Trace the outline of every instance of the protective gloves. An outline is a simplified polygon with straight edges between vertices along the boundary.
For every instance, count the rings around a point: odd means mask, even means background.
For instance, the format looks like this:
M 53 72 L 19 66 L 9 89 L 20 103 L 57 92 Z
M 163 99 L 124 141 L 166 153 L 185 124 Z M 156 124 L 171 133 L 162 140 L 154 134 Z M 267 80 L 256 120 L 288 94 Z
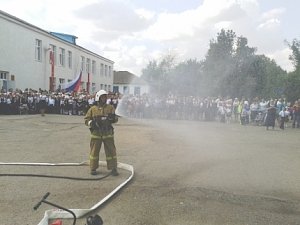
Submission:
M 99 128 L 98 127 L 97 122 L 94 120 L 90 120 L 88 123 L 89 128 L 94 130 L 95 129 Z
M 107 119 L 109 121 L 112 123 L 116 122 L 116 115 L 114 114 L 108 114 Z

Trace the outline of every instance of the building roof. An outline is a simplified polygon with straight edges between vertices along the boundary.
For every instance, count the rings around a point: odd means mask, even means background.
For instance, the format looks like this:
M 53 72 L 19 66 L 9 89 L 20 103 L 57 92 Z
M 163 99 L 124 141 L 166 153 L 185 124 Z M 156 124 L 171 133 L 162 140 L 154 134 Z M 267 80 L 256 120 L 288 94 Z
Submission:
M 16 23 L 20 25 L 26 26 L 26 27 L 44 34 L 60 40 L 64 42 L 72 45 L 73 47 L 78 48 L 83 51 L 85 51 L 89 53 L 90 54 L 95 55 L 95 56 L 113 64 L 114 64 L 114 61 L 111 60 L 102 56 L 87 49 L 81 46 L 77 45 L 76 46 L 76 41 L 77 37 L 74 35 L 65 34 L 56 32 L 50 32 L 38 27 L 23 20 L 7 13 L 1 10 L 0 11 L 0 18 L 2 18 L 10 21 L 11 22 Z M 66 39 L 70 38 L 69 39 L 69 40 Z
M 49 33 L 60 38 L 71 43 L 72 44 L 76 45 L 76 39 L 79 38 L 73 35 L 61 33 L 55 32 L 51 32 Z
M 114 75 L 113 82 L 115 84 L 124 84 L 147 85 L 146 81 L 145 81 L 141 78 L 127 71 L 114 71 Z

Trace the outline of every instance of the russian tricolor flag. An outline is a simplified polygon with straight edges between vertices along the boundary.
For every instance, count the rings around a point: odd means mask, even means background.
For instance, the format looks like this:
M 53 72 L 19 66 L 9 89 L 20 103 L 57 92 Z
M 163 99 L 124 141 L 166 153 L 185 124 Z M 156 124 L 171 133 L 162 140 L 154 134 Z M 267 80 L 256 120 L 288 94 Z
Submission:
M 65 83 L 61 84 L 61 89 L 65 91 L 66 92 L 77 92 L 79 90 L 81 82 L 82 72 L 82 70 L 77 77 L 73 80 L 67 83 Z

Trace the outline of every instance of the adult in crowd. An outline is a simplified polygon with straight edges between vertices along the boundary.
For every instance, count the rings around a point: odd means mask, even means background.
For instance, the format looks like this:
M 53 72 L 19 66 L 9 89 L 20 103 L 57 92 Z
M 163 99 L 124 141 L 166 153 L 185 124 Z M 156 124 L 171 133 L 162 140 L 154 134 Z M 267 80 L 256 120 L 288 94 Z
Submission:
M 270 129 L 269 128 L 270 126 L 274 130 L 276 118 L 276 109 L 275 104 L 273 100 L 271 100 L 270 103 L 270 107 L 268 107 L 265 121 L 266 130 Z
M 40 96 L 39 107 L 41 115 L 41 116 L 45 116 L 45 114 L 48 102 L 48 98 L 45 92 L 43 92 Z
M 300 128 L 300 99 L 299 99 L 296 101 L 295 102 L 293 106 L 293 122 L 292 127 L 295 128 Z

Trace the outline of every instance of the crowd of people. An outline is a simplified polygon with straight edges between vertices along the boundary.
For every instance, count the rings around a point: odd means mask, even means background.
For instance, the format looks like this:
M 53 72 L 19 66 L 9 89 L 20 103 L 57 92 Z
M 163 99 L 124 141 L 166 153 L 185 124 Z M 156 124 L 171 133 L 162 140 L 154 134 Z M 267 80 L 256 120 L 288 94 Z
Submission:
M 164 98 L 160 96 L 156 97 L 147 95 L 141 96 L 124 96 L 121 101 L 118 111 L 127 116 L 127 117 L 142 118 L 174 119 L 179 120 L 217 121 L 225 123 L 238 122 L 243 125 L 251 124 L 256 125 L 264 125 L 267 129 L 271 126 L 274 130 L 276 120 L 280 124 L 280 128 L 284 130 L 284 122 L 291 121 L 293 127 L 299 128 L 300 120 L 300 99 L 293 103 L 287 102 L 285 98 L 271 99 L 263 99 L 255 98 L 251 100 L 243 98 L 239 99 L 238 98 L 206 97 L 184 96 L 179 97 L 174 95 L 170 95 Z
M 75 93 L 50 92 L 43 90 L 36 91 L 29 89 L 28 91 L 27 89 L 24 91 L 19 90 L 13 91 L 0 93 L 0 115 L 33 114 L 40 114 L 45 115 L 45 113 L 50 114 L 75 115 L 85 115 L 88 110 L 91 106 L 95 104 L 94 94 L 93 96 L 85 92 Z M 108 98 L 109 103 L 113 105 L 116 109 L 119 99 L 119 95 L 113 93 L 109 93 Z
M 108 95 L 108 104 L 112 104 L 120 115 L 133 118 L 150 118 L 163 119 L 186 120 L 211 121 L 218 121 L 224 123 L 238 122 L 243 125 L 251 124 L 255 125 L 266 126 L 266 128 L 274 128 L 277 121 L 280 128 L 284 129 L 287 122 L 291 123 L 291 127 L 296 128 L 300 128 L 300 99 L 292 103 L 287 102 L 285 98 L 264 99 L 256 98 L 252 99 L 238 98 L 183 96 L 169 95 L 165 97 L 146 94 L 140 96 L 126 95 L 122 95 L 110 92 Z M 18 90 L 14 91 L 0 93 L 0 115 L 19 114 L 42 114 L 85 115 L 89 108 L 95 104 L 94 96 L 85 92 L 77 93 L 49 92 L 41 90 L 35 91 L 26 89 L 25 91 Z

